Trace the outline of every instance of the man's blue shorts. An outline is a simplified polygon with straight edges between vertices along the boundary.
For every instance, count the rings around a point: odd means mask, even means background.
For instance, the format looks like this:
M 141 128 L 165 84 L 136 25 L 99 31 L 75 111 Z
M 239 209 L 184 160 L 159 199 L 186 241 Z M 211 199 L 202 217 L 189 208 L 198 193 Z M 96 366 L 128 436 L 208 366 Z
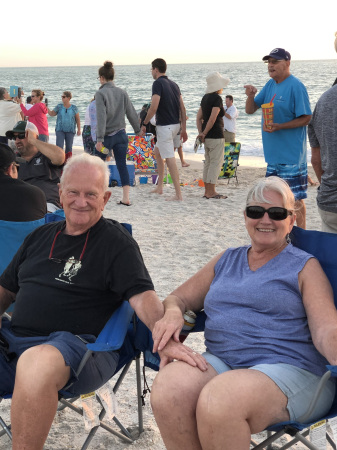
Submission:
M 307 164 L 305 163 L 300 165 L 278 164 L 268 164 L 267 166 L 266 177 L 273 176 L 277 176 L 285 180 L 288 184 L 294 195 L 295 200 L 299 200 L 307 198 L 307 191 L 308 179 Z
M 291 421 L 295 421 L 305 413 L 309 406 L 313 397 L 321 377 L 301 368 L 288 364 L 283 363 L 269 364 L 260 364 L 249 367 L 239 367 L 234 369 L 229 366 L 218 357 L 206 351 L 203 355 L 208 363 L 213 367 L 218 374 L 237 369 L 246 369 L 260 371 L 270 378 L 275 383 L 288 399 L 287 408 L 289 415 Z M 320 398 L 314 411 L 308 421 L 308 423 L 323 417 L 330 410 L 335 394 L 335 383 L 334 379 L 330 379 L 322 390 Z
M 92 335 L 84 335 L 76 336 L 69 332 L 56 332 L 52 333 L 48 336 L 28 337 L 19 337 L 14 335 L 10 327 L 10 323 L 7 319 L 3 318 L 0 333 L 7 340 L 9 347 L 5 355 L 0 348 L 0 395 L 13 393 L 17 361 L 19 356 L 26 350 L 34 346 L 45 344 L 53 346 L 60 351 L 65 361 L 65 365 L 70 367 L 71 374 L 67 384 L 74 383 L 70 388 L 66 390 L 75 396 L 81 394 L 89 393 L 100 387 L 112 377 L 116 369 L 119 357 L 119 352 L 100 352 L 92 353 L 79 377 L 76 376 L 76 372 L 81 360 L 87 349 L 85 341 L 89 343 L 95 342 L 96 337 Z M 11 359 L 11 354 L 17 355 Z

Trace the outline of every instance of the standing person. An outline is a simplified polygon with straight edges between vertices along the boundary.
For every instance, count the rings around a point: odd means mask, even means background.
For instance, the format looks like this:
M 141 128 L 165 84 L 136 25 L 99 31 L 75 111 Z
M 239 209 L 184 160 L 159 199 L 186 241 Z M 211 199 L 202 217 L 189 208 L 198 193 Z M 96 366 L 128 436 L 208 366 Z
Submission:
M 33 97 L 29 96 L 26 99 L 26 104 L 25 106 L 28 111 L 33 105 L 32 98 Z
M 225 144 L 223 119 L 225 112 L 222 99 L 220 95 L 223 91 L 223 88 L 227 86 L 230 80 L 221 76 L 219 72 L 212 72 L 206 78 L 207 87 L 206 92 L 201 101 L 201 105 L 198 111 L 196 121 L 199 134 L 199 139 L 204 143 L 205 153 L 205 160 L 203 174 L 203 179 L 205 186 L 204 198 L 209 199 L 224 199 L 228 197 L 217 193 L 215 189 L 218 178 L 221 170 L 221 166 L 224 160 L 224 144 Z
M 39 132 L 38 139 L 44 142 L 49 143 L 49 135 L 47 115 L 47 108 L 46 104 L 42 102 L 44 95 L 44 91 L 37 89 L 32 90 L 31 97 L 32 107 L 26 108 L 22 103 L 22 96 L 20 99 L 20 105 L 23 115 L 28 118 L 28 120 L 36 126 Z
M 96 136 L 97 140 L 96 149 L 101 152 L 104 145 L 109 151 L 113 150 L 117 168 L 121 179 L 123 193 L 122 200 L 117 204 L 128 206 L 132 205 L 129 197 L 130 179 L 126 164 L 126 156 L 128 148 L 128 138 L 125 130 L 126 126 L 125 119 L 125 114 L 137 135 L 140 131 L 139 119 L 136 111 L 132 104 L 126 91 L 116 86 L 113 81 L 115 73 L 112 61 L 105 61 L 103 66 L 98 71 L 101 86 L 95 95 L 97 120 Z
M 72 98 L 72 93 L 69 91 L 64 91 L 61 97 L 62 99 L 62 103 L 60 103 L 51 111 L 48 107 L 48 112 L 50 116 L 57 116 L 56 126 L 55 130 L 56 134 L 56 145 L 63 149 L 65 143 L 65 148 L 66 160 L 72 156 L 72 150 L 73 142 L 76 131 L 76 125 L 77 127 L 77 135 L 80 136 L 81 134 L 80 118 L 77 106 L 70 103 L 70 101 Z
M 94 154 L 95 144 L 92 138 L 91 131 L 91 126 L 90 109 L 90 105 L 94 100 L 93 98 L 88 106 L 87 106 L 85 114 L 85 118 L 83 127 L 82 132 L 82 136 L 84 151 L 89 154 Z
M 7 130 L 13 127 L 19 120 L 23 119 L 23 115 L 21 111 L 20 105 L 14 100 L 10 96 L 6 88 L 0 86 L 0 143 L 8 144 L 8 140 L 5 135 Z
M 29 122 L 19 121 L 12 130 L 6 131 L 6 135 L 10 140 L 15 140 L 15 144 L 22 157 L 27 163 L 21 164 L 18 178 L 38 187 L 45 193 L 47 204 L 47 212 L 54 212 L 61 207 L 58 186 L 62 172 L 65 156 L 63 149 L 54 145 L 38 140 L 38 131 L 35 125 Z
M 188 137 L 186 131 L 186 112 L 181 93 L 178 85 L 166 76 L 167 65 L 164 59 L 158 58 L 152 62 L 152 76 L 155 80 L 152 87 L 152 96 L 151 105 L 142 125 L 142 132 L 145 133 L 146 127 L 152 117 L 156 114 L 156 126 L 157 142 L 154 151 L 157 162 L 158 174 L 158 187 L 152 192 L 163 195 L 164 166 L 165 159 L 173 182 L 176 195 L 165 200 L 182 201 L 182 196 L 179 179 L 179 172 L 176 163 L 174 152 L 174 139 L 179 133 L 183 142 L 186 142 Z
M 269 103 L 274 99 L 274 121 L 267 128 L 262 117 L 262 133 L 263 147 L 267 168 L 266 176 L 276 175 L 286 180 L 295 196 L 297 225 L 302 228 L 306 229 L 306 210 L 304 200 L 307 196 L 307 157 L 306 128 L 311 118 L 311 112 L 309 99 L 307 91 L 302 82 L 290 73 L 290 64 L 291 56 L 289 52 L 282 48 L 275 48 L 267 55 L 262 58 L 268 65 L 268 73 L 271 78 L 256 97 L 257 89 L 251 85 L 245 85 L 247 98 L 246 103 L 246 114 L 252 114 L 264 104 Z
M 225 142 L 235 142 L 236 124 L 236 118 L 237 120 L 239 114 L 238 113 L 237 109 L 233 103 L 233 96 L 231 95 L 226 95 L 226 99 L 225 100 L 226 106 L 225 113 L 223 118 L 224 124 L 224 130 Z
M 333 233 L 337 233 L 337 135 L 336 131 L 337 115 L 337 85 L 335 85 L 321 95 L 317 103 L 311 120 L 308 127 L 308 135 L 312 153 L 311 162 L 319 182 L 321 183 L 317 191 L 317 199 L 318 211 L 322 220 L 322 231 Z
M 179 131 L 179 134 L 175 137 L 174 142 L 174 150 L 176 150 L 176 148 L 181 162 L 181 166 L 184 168 L 185 167 L 189 167 L 190 165 L 184 159 L 183 147 L 183 143 Z M 185 109 L 186 121 L 188 120 L 188 116 L 186 115 L 186 111 Z

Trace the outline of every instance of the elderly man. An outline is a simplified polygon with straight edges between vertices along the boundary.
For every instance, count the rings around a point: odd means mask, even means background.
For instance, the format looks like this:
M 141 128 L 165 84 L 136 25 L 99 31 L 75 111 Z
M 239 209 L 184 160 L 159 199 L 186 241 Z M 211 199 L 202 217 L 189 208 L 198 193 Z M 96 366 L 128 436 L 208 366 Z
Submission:
M 119 306 L 124 299 L 128 300 L 142 321 L 152 330 L 157 320 L 163 316 L 163 307 L 155 292 L 137 244 L 124 228 L 116 221 L 103 218 L 102 212 L 111 195 L 108 189 L 109 171 L 102 160 L 86 153 L 69 159 L 63 171 L 60 184 L 60 196 L 66 216 L 65 221 L 48 224 L 31 233 L 0 278 L 0 314 L 15 300 L 15 307 L 11 324 L 3 319 L 1 333 L 9 343 L 9 352 L 15 354 L 10 363 L 0 354 L 0 393 L 14 389 L 11 415 L 12 419 L 13 449 L 42 450 L 57 408 L 58 391 L 70 382 L 74 382 L 70 390 L 75 393 L 92 392 L 113 375 L 118 359 L 118 352 L 93 354 L 78 380 L 73 375 L 86 348 L 83 340 L 93 342 L 109 317 Z M 173 359 L 182 359 L 198 366 L 197 356 L 184 346 L 171 340 L 161 353 L 162 365 Z M 73 271 L 66 270 L 71 263 Z
M 14 151 L 9 146 L 0 143 L 0 220 L 22 222 L 31 221 L 43 218 L 46 213 L 46 199 L 43 191 L 39 188 L 24 182 L 18 179 L 18 170 L 20 161 L 26 162 L 15 155 Z
M 246 114 L 252 114 L 264 104 L 270 103 L 273 99 L 274 107 L 274 118 L 272 123 L 266 126 L 262 117 L 262 133 L 263 147 L 267 168 L 266 176 L 278 176 L 286 180 L 295 196 L 296 206 L 297 225 L 302 228 L 306 228 L 306 212 L 304 200 L 307 196 L 307 157 L 306 128 L 311 118 L 311 112 L 308 94 L 304 84 L 290 73 L 291 54 L 283 48 L 275 48 L 267 55 L 262 58 L 268 65 L 268 73 L 271 78 L 257 96 L 257 89 L 251 85 L 245 85 L 247 98 L 246 103 Z
M 22 157 L 26 160 L 26 164 L 21 165 L 18 178 L 40 188 L 45 194 L 47 202 L 47 206 L 48 212 L 54 212 L 61 207 L 59 195 L 58 185 L 62 171 L 63 165 L 65 161 L 65 153 L 60 147 L 38 140 L 37 138 L 39 134 L 36 126 L 29 122 L 19 121 L 12 130 L 6 131 L 6 137 L 15 141 L 16 146 Z
M 15 123 L 24 118 L 19 104 L 11 98 L 6 88 L 0 86 L 0 143 L 8 144 L 8 139 L 5 135 L 6 131 L 14 126 Z

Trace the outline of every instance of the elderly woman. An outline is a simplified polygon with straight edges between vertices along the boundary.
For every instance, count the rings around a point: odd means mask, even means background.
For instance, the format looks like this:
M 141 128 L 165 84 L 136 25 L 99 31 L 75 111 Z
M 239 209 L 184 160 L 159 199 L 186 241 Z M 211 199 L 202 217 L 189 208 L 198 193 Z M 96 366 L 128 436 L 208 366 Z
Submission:
M 201 105 L 198 111 L 196 121 L 199 134 L 198 137 L 204 144 L 205 154 L 205 161 L 203 173 L 203 179 L 205 186 L 204 198 L 221 199 L 227 197 L 216 193 L 215 188 L 220 172 L 222 164 L 224 160 L 224 146 L 225 142 L 223 117 L 225 113 L 221 96 L 223 88 L 227 86 L 230 80 L 221 76 L 218 72 L 212 72 L 206 78 L 207 85 L 206 92 L 201 101 Z
M 31 99 L 32 105 L 28 110 L 21 102 L 20 106 L 23 114 L 32 123 L 37 127 L 39 133 L 38 140 L 49 143 L 49 133 L 47 115 L 47 107 L 45 103 L 43 103 L 44 93 L 41 89 L 33 89 L 31 95 Z M 22 96 L 19 101 L 22 102 Z
M 106 147 L 109 151 L 113 150 L 116 164 L 121 180 L 123 192 L 122 199 L 118 204 L 127 206 L 131 205 L 129 194 L 130 181 L 126 163 L 126 156 L 128 149 L 128 138 L 126 132 L 125 114 L 137 135 L 140 131 L 140 126 L 137 114 L 126 91 L 114 85 L 114 80 L 115 73 L 112 61 L 105 61 L 103 66 L 99 67 L 98 76 L 101 85 L 95 96 L 96 102 L 97 124 L 96 135 L 97 139 L 96 148 L 98 152 L 102 152 L 103 147 Z
M 183 322 L 182 316 L 185 310 L 199 311 L 204 307 L 207 317 L 205 328 L 206 353 L 202 356 L 188 349 L 179 361 L 166 365 L 170 360 L 161 360 L 162 369 L 156 377 L 151 396 L 153 411 L 167 449 L 214 449 L 249 450 L 250 436 L 277 422 L 298 419 L 308 407 L 321 375 L 325 372 L 326 359 L 332 364 L 337 364 L 337 351 L 334 344 L 337 338 L 337 316 L 331 287 L 318 261 L 309 254 L 293 246 L 288 238 L 295 220 L 294 197 L 288 185 L 278 177 L 270 177 L 259 181 L 249 193 L 244 214 L 245 224 L 251 240 L 251 245 L 229 249 L 214 258 L 195 275 L 174 291 L 164 301 L 165 315 L 155 326 L 153 333 L 155 349 L 161 349 L 172 339 L 177 341 Z M 334 396 L 335 385 L 331 380 L 325 387 L 321 401 L 310 420 L 321 416 L 329 410 Z
M 80 117 L 77 106 L 70 103 L 73 94 L 69 91 L 64 91 L 61 97 L 63 103 L 59 103 L 52 111 L 48 107 L 48 112 L 50 116 L 57 116 L 56 127 L 55 126 L 56 138 L 56 145 L 62 148 L 65 146 L 66 160 L 72 156 L 72 150 L 74 138 L 76 131 L 76 125 L 77 127 L 77 135 L 80 136 L 81 132 Z

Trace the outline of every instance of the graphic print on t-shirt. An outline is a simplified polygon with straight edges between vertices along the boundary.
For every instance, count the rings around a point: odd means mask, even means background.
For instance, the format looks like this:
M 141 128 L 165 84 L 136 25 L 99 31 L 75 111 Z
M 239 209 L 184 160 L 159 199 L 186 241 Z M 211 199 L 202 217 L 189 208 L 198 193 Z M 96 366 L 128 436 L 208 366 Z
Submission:
M 72 284 L 71 281 L 72 278 L 77 275 L 78 272 L 81 267 L 82 266 L 81 261 L 77 260 L 72 256 L 66 261 L 65 262 L 64 270 L 59 275 L 59 277 L 69 278 L 68 279 L 68 281 L 67 281 L 63 279 L 59 278 L 55 278 L 56 280 L 61 281 L 65 283 Z

